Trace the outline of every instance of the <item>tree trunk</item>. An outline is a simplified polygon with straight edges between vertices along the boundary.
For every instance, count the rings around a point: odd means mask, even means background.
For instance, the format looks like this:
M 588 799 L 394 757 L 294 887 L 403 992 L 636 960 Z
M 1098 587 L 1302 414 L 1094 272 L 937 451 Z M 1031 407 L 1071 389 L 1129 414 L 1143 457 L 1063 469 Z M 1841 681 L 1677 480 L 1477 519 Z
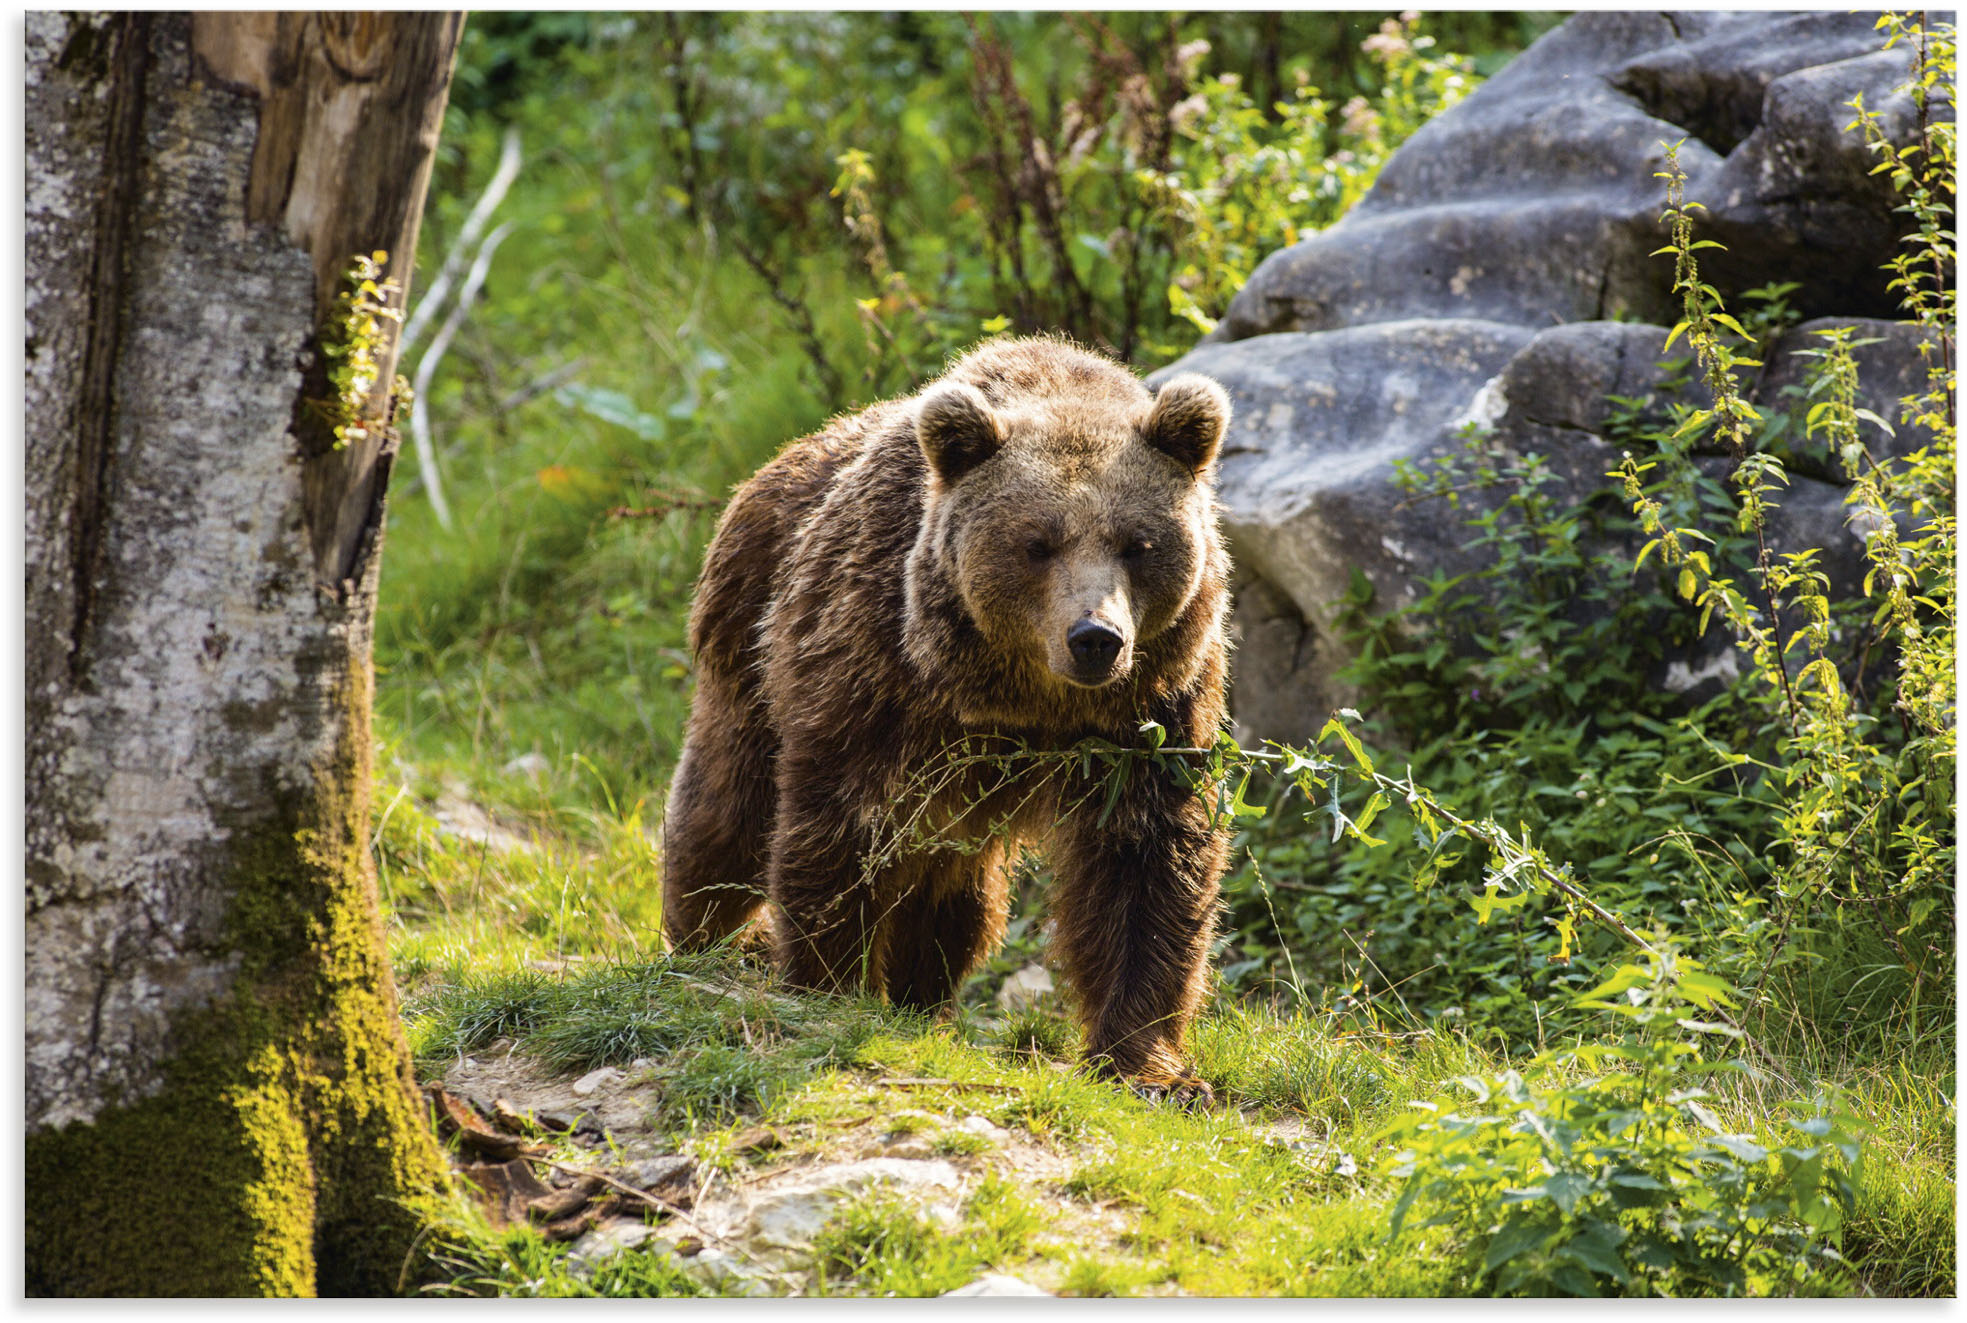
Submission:
M 389 418 L 395 330 L 383 335 L 376 388 L 354 413 L 336 408 L 323 332 L 352 256 L 384 250 L 405 285 L 462 20 L 458 15 L 36 14 L 26 15 L 27 513 L 26 1281 L 31 1294 L 372 1294 L 400 1287 L 418 1224 L 406 1201 L 437 1188 L 444 1169 L 416 1098 L 383 945 L 370 853 L 370 645 L 385 485 L 395 442 Z M 335 425 L 354 421 L 368 434 L 337 449 Z

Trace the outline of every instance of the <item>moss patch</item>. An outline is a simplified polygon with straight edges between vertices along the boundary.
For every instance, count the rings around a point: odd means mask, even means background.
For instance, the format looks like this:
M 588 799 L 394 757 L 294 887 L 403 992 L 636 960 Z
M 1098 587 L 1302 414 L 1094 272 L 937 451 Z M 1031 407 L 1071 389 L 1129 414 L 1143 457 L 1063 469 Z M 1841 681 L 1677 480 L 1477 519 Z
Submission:
M 399 1290 L 421 1224 L 406 1202 L 442 1183 L 443 1166 L 415 1093 L 383 948 L 373 871 L 368 859 L 368 681 L 360 666 L 342 694 L 346 728 L 330 765 L 314 768 L 315 796 L 283 799 L 270 825 L 236 826 L 225 946 L 241 961 L 231 994 L 211 1006 L 179 1015 L 172 1028 L 176 1048 L 158 1093 L 101 1111 L 92 1122 L 32 1135 L 27 1144 L 27 1284 L 30 1294 L 175 1295 L 374 1295 Z

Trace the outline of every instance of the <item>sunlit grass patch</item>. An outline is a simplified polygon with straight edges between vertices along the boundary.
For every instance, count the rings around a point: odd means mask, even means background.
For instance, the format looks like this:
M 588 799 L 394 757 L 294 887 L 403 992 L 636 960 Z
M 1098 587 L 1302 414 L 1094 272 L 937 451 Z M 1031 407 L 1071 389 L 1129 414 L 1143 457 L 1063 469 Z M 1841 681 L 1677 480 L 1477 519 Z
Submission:
M 769 989 L 763 973 L 738 967 L 727 957 L 713 953 L 620 964 L 603 963 L 550 974 L 527 968 L 469 975 L 452 982 L 431 982 L 405 999 L 405 1015 L 413 1052 L 425 1073 L 441 1073 L 448 1061 L 503 1040 L 548 1068 L 576 1075 L 601 1066 L 643 1065 L 657 1085 L 659 1120 L 691 1129 L 757 1110 L 825 1067 L 855 1063 L 861 1048 L 885 1028 L 916 1023 L 918 1018 L 854 999 L 787 996 Z
M 815 1293 L 915 1297 L 937 1295 L 964 1285 L 986 1271 L 1012 1272 L 1026 1259 L 1029 1240 L 1044 1224 L 1044 1218 L 1009 1180 L 992 1173 L 964 1200 L 957 1228 L 942 1226 L 920 1209 L 898 1200 L 875 1198 L 850 1205 L 834 1218 L 815 1243 Z
M 468 971 L 512 967 L 528 960 L 629 959 L 660 947 L 660 891 L 656 849 L 638 815 L 615 819 L 590 814 L 582 840 L 562 814 L 543 814 L 526 824 L 526 835 L 506 829 L 497 841 L 473 840 L 447 829 L 405 786 L 380 795 L 374 848 L 382 897 L 391 916 L 391 952 L 400 979 L 411 984 L 433 972 L 457 979 Z
M 1428 1031 L 1398 1035 L 1351 1030 L 1300 1011 L 1289 1016 L 1231 1003 L 1218 1006 L 1199 1020 L 1191 1034 L 1198 1072 L 1220 1091 L 1256 1104 L 1335 1124 L 1364 1125 L 1385 1117 L 1418 1093 L 1421 1081 L 1471 1069 L 1492 1057 L 1456 1034 Z

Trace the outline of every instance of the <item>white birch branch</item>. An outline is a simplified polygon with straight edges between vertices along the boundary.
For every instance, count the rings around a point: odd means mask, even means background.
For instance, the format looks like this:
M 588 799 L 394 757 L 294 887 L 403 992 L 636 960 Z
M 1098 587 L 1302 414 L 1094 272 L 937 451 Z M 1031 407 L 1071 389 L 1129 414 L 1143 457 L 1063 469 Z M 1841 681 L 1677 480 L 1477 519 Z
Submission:
M 496 250 L 511 231 L 512 223 L 506 222 L 493 231 L 480 248 L 454 304 L 432 343 L 418 363 L 413 381 L 413 401 L 410 420 L 410 429 L 425 489 L 440 525 L 447 533 L 452 527 L 451 513 L 442 488 L 430 435 L 426 399 L 430 381 L 458 331 L 463 325 L 481 289 Z
M 418 299 L 399 340 L 399 359 L 407 360 L 431 318 L 440 310 L 465 263 L 467 254 L 472 252 L 490 218 L 516 178 L 522 163 L 520 136 L 516 128 L 508 128 L 503 141 L 500 162 L 486 190 L 467 217 L 457 239 L 426 294 Z

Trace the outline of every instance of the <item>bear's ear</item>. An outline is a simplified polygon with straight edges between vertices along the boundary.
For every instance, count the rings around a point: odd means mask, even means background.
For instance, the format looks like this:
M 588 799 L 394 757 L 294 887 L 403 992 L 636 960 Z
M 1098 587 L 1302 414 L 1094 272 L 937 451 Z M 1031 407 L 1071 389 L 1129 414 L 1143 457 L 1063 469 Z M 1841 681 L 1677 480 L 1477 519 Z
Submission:
M 1158 389 L 1142 433 L 1148 444 L 1175 459 L 1192 473 L 1200 474 L 1215 458 L 1231 417 L 1231 403 L 1225 390 L 1215 381 L 1195 373 L 1182 373 L 1168 379 Z
M 999 423 L 982 394 L 968 385 L 952 383 L 937 387 L 920 399 L 915 422 L 917 440 L 930 466 L 945 484 L 952 483 L 999 451 L 1004 439 Z

